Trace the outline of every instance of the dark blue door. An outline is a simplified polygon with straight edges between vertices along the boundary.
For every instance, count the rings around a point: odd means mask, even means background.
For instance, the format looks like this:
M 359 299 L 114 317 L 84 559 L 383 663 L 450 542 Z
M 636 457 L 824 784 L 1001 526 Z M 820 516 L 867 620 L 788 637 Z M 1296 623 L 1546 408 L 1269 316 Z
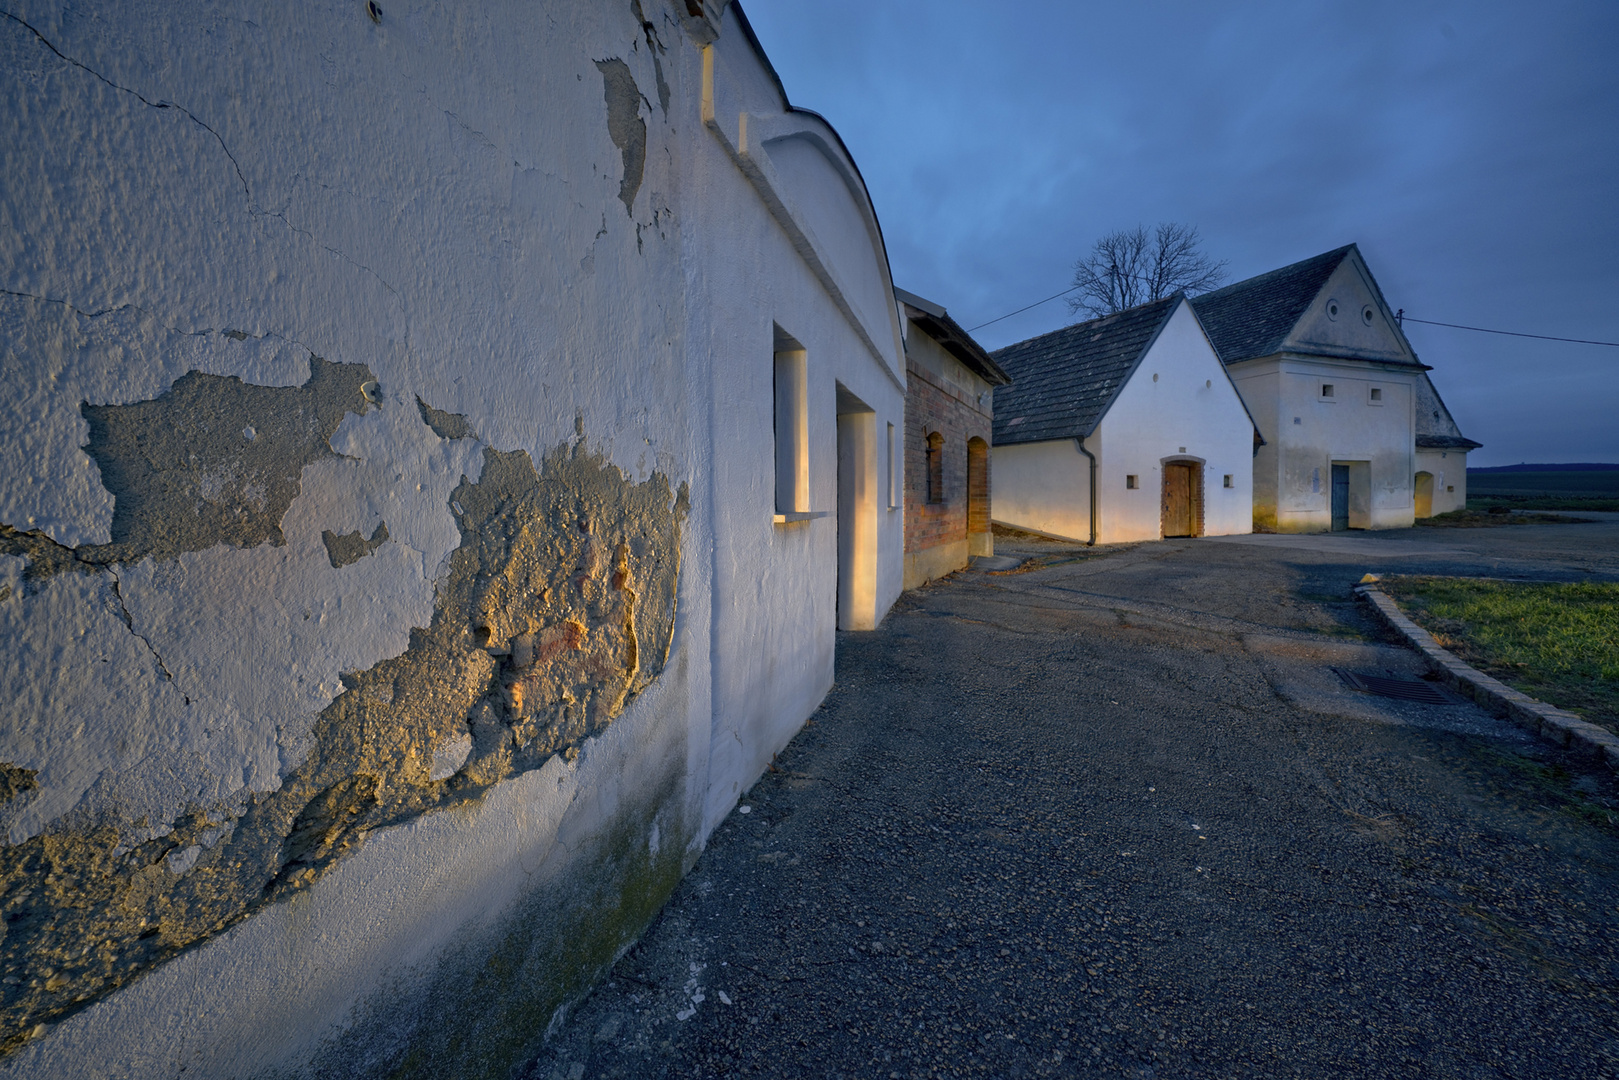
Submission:
M 1331 469 L 1331 531 L 1346 531 L 1349 527 L 1349 469 L 1348 465 L 1332 464 Z

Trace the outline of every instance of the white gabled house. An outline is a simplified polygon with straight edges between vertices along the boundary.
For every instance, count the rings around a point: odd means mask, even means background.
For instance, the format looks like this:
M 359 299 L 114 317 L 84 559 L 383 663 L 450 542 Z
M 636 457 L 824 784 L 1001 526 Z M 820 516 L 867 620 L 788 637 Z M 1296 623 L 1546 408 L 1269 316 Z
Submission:
M 1465 500 L 1465 453 L 1479 444 L 1460 435 L 1356 246 L 1352 244 L 1199 296 L 1192 303 L 1266 441 L 1253 462 L 1254 530 L 1290 533 L 1405 527 L 1424 514 L 1453 508 Z
M 1013 380 L 995 395 L 993 517 L 998 523 L 1056 537 L 1098 543 L 1251 532 L 1253 459 L 1259 434 L 1186 297 L 1178 295 L 1056 331 L 1001 349 L 991 355 Z

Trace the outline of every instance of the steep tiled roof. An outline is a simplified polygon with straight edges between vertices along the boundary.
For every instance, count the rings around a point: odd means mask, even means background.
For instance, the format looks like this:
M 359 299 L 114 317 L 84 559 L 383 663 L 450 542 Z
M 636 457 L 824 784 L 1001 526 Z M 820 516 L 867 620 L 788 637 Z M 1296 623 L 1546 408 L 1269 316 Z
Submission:
M 1089 436 L 1183 296 L 1177 295 L 1062 329 L 1006 347 L 990 355 L 1012 377 L 1012 385 L 996 388 L 994 403 L 994 443 L 1000 445 Z
M 1352 244 L 1202 295 L 1191 301 L 1219 357 L 1228 364 L 1276 353 L 1336 268 L 1353 248 Z

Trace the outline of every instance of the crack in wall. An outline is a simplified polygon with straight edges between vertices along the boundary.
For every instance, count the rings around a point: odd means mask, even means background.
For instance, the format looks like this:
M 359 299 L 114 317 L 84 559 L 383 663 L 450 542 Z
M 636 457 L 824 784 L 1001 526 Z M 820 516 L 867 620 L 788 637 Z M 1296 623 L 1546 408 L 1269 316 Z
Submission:
M 251 208 L 254 204 L 252 190 L 236 158 L 218 132 L 186 108 L 176 103 L 167 101 L 151 101 L 135 90 L 118 84 L 82 62 L 62 52 L 34 26 L 11 12 L 0 9 L 0 16 L 11 20 L 28 31 L 47 49 L 61 60 L 84 71 L 113 89 L 129 95 L 153 109 L 173 109 L 185 116 L 212 136 L 230 161 L 248 199 Z
M 369 266 L 359 262 L 340 249 L 325 243 L 308 230 L 293 224 L 286 216 L 286 209 L 271 211 L 260 207 L 238 159 L 218 131 L 184 106 L 169 100 L 152 101 L 137 91 L 113 81 L 83 62 L 63 52 L 33 25 L 11 12 L 0 9 L 0 16 L 10 20 L 27 31 L 45 48 L 63 62 L 81 70 L 99 81 L 155 110 L 173 110 L 186 117 L 212 137 L 230 162 L 247 200 L 247 212 L 251 218 L 267 217 L 276 219 L 286 228 L 319 245 L 323 250 L 371 276 L 399 300 L 399 292 L 390 282 Z M 92 314 L 93 318 L 121 308 L 110 308 Z M 32 297 L 48 302 L 59 302 L 47 297 Z M 12 296 L 26 296 L 30 294 L 12 292 Z
M 121 588 L 121 580 L 115 567 L 107 567 L 107 573 L 111 581 L 111 592 L 117 601 L 118 611 L 121 620 L 132 635 L 143 644 L 168 682 L 174 683 L 174 677 L 155 648 L 147 637 L 135 629 L 132 615 L 122 595 Z

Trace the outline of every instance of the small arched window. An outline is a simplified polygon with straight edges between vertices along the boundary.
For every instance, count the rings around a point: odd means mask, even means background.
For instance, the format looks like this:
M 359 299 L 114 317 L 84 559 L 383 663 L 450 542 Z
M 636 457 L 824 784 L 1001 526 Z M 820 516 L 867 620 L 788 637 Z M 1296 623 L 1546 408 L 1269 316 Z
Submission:
M 930 432 L 926 438 L 926 449 L 927 501 L 931 503 L 941 503 L 945 501 L 944 491 L 943 458 L 944 438 L 939 432 Z

